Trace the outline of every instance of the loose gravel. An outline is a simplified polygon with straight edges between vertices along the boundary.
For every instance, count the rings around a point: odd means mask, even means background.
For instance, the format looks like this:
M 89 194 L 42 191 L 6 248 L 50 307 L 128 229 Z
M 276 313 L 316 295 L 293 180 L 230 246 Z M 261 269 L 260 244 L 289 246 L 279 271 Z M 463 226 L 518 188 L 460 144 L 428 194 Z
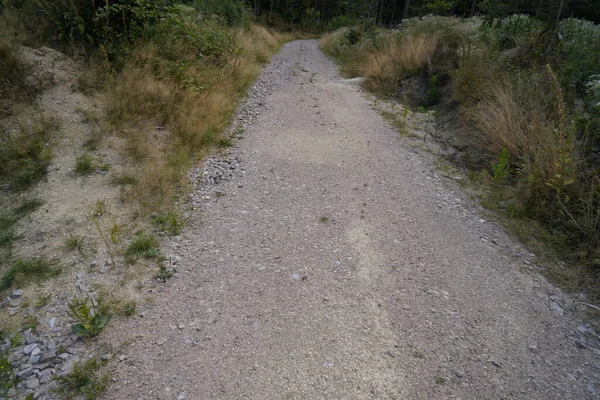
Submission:
M 536 258 L 484 217 L 458 186 L 458 179 L 445 178 L 435 169 L 433 155 L 417 151 L 379 116 L 358 86 L 339 77 L 336 67 L 318 50 L 317 41 L 298 41 L 287 44 L 264 71 L 232 128 L 236 146 L 190 173 L 190 179 L 199 185 L 189 199 L 196 217 L 180 238 L 173 239 L 167 249 L 177 260 L 177 275 L 159 292 L 148 293 L 155 302 L 138 318 L 115 322 L 102 338 L 121 353 L 110 362 L 114 380 L 105 399 L 295 399 L 592 399 L 600 397 L 600 359 L 596 332 L 578 320 L 577 300 L 565 295 L 536 273 Z

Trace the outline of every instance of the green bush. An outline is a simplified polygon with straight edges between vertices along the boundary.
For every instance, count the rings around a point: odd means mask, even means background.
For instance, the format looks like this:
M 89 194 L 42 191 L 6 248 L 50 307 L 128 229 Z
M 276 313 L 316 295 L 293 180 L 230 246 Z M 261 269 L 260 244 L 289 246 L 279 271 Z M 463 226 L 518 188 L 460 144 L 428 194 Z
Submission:
M 569 100 L 573 101 L 575 97 L 583 95 L 585 91 L 585 86 L 591 76 L 600 74 L 600 26 L 588 21 L 569 18 L 560 22 L 559 28 L 561 39 L 558 44 L 560 59 L 560 77 L 562 85 L 568 92 Z
M 357 21 L 355 17 L 347 15 L 340 15 L 330 20 L 326 26 L 326 30 L 329 32 L 335 31 L 343 27 L 351 27 L 355 25 Z

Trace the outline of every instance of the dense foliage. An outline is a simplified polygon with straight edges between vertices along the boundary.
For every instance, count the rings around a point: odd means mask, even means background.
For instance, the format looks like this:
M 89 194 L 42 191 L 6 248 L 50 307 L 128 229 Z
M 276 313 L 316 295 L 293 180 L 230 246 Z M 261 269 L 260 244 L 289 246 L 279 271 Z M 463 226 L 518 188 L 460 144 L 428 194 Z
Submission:
M 306 26 L 324 26 L 331 22 L 329 26 L 332 30 L 340 26 L 340 18 L 344 18 L 345 26 L 348 21 L 367 18 L 377 22 L 381 25 L 394 25 L 409 17 L 422 16 L 428 14 L 462 16 L 484 15 L 494 18 L 502 18 L 511 14 L 525 14 L 546 21 L 554 20 L 559 12 L 564 17 L 584 18 L 596 22 L 600 22 L 600 3 L 593 0 L 573 0 L 564 2 L 560 0 L 523 0 L 519 1 L 509 0 L 247 0 L 252 6 L 257 15 L 276 13 L 281 16 L 283 20 Z

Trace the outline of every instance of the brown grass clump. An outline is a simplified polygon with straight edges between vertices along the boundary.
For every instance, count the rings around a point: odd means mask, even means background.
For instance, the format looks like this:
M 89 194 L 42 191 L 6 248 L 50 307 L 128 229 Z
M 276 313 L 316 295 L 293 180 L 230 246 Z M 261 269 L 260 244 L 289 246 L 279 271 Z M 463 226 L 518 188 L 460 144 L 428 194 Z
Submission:
M 424 35 L 412 34 L 392 40 L 382 49 L 369 53 L 360 68 L 360 74 L 366 78 L 365 84 L 368 89 L 373 90 L 387 90 L 396 86 L 400 80 L 431 67 L 432 59 L 438 46 L 439 40 L 437 35 Z
M 115 134 L 125 139 L 123 150 L 132 162 L 135 184 L 129 186 L 124 198 L 137 201 L 145 214 L 167 212 L 172 208 L 176 198 L 185 190 L 185 174 L 193 160 L 203 156 L 220 138 L 221 134 L 229 124 L 237 106 L 237 101 L 257 76 L 261 65 L 266 62 L 286 38 L 279 34 L 275 34 L 260 26 L 251 26 L 248 30 L 239 29 L 232 34 L 234 46 L 215 51 L 216 56 L 198 58 L 190 57 L 189 44 L 172 43 L 167 53 L 154 44 L 142 44 L 137 47 L 119 75 L 115 78 L 108 92 L 107 120 Z

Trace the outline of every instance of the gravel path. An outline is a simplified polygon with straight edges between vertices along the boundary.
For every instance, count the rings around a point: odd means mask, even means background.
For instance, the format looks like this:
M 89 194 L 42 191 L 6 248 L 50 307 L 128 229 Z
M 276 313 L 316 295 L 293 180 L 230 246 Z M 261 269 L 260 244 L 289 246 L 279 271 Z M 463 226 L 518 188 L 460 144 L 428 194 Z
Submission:
M 151 293 L 155 301 L 140 317 L 112 324 L 104 338 L 121 349 L 111 365 L 114 379 L 105 399 L 547 399 L 591 399 L 600 397 L 600 362 L 591 331 L 575 319 L 573 302 L 527 268 L 535 260 L 493 224 L 483 220 L 453 180 L 438 176 L 431 155 L 416 153 L 376 112 L 355 84 L 340 78 L 335 67 L 318 49 L 316 40 L 287 43 L 256 85 L 240 120 L 247 128 L 228 158 L 213 162 L 209 175 L 229 164 L 234 173 L 223 173 L 216 179 L 199 174 L 208 182 L 191 199 L 200 208 L 199 217 L 170 248 L 179 272 L 159 293 Z

